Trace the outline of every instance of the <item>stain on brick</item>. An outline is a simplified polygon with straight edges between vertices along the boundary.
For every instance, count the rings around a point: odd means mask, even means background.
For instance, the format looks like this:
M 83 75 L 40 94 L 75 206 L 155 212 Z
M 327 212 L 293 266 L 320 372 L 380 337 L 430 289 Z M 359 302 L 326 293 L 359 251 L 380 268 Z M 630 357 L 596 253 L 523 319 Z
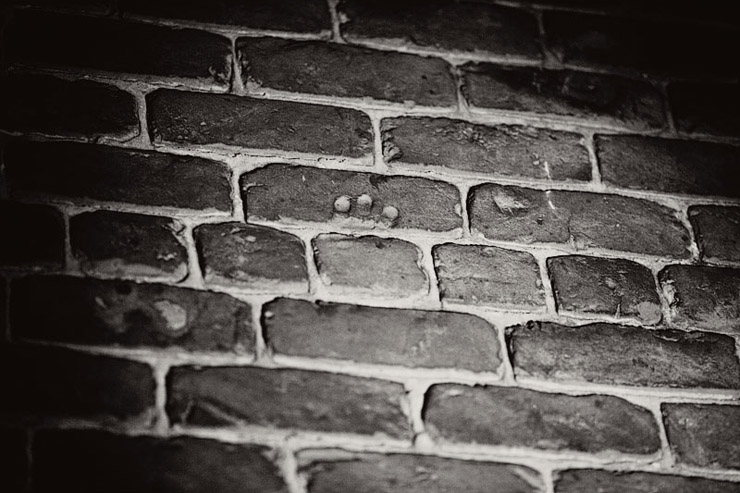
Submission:
M 740 262 L 740 207 L 727 207 L 706 205 L 708 206 L 691 206 L 688 211 L 688 217 L 693 227 L 698 245 L 704 260 L 711 262 L 727 261 Z
M 557 471 L 555 483 L 555 493 L 608 493 L 639 492 L 663 493 L 680 492 L 705 493 L 740 493 L 740 483 L 729 482 L 696 477 L 639 472 L 596 470 L 581 469 L 577 470 Z
M 679 131 L 686 134 L 694 133 L 721 136 L 736 137 L 740 136 L 740 113 L 736 110 L 740 105 L 740 85 L 733 83 L 676 82 L 668 85 L 668 98 L 674 120 Z
M 65 230 L 62 215 L 54 208 L 46 205 L 24 204 L 10 201 L 0 200 L 0 228 L 3 238 L 0 242 L 0 267 L 10 268 L 17 267 L 37 270 L 42 269 L 60 269 L 64 263 L 64 244 Z

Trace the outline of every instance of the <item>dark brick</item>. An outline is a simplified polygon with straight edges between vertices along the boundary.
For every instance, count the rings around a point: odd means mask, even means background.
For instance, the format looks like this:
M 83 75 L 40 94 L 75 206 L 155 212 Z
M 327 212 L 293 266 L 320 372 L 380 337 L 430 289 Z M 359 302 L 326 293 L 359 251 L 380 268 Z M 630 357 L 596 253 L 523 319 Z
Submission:
M 183 225 L 169 218 L 107 211 L 94 211 L 73 216 L 70 220 L 70 238 L 73 255 L 80 263 L 81 269 L 86 273 L 99 273 L 115 276 L 146 276 L 155 277 L 166 276 L 179 281 L 187 275 L 187 252 L 175 234 L 182 229 Z
M 569 470 L 559 472 L 555 485 L 555 493 L 621 493 L 628 492 L 665 493 L 685 492 L 698 493 L 740 493 L 740 484 L 697 477 L 679 476 L 641 472 L 628 472 L 600 470 Z
M 2 236 L 0 243 L 0 267 L 17 267 L 38 269 L 43 268 L 59 269 L 64 265 L 64 247 L 65 229 L 62 216 L 55 208 L 45 205 L 25 204 L 9 201 L 0 200 L 0 229 Z
M 661 307 L 652 273 L 647 267 L 632 261 L 621 259 L 609 259 L 585 256 L 562 256 L 548 259 L 547 263 L 552 280 L 555 299 L 559 311 L 591 314 L 591 313 L 608 315 L 618 318 L 632 318 L 647 324 L 655 324 L 661 320 Z
M 452 184 L 415 177 L 393 176 L 276 164 L 247 173 L 241 177 L 240 184 L 246 207 L 245 213 L 250 220 L 293 220 L 319 222 L 337 221 L 341 223 L 369 225 L 373 227 L 391 227 L 421 229 L 435 231 L 447 231 L 461 227 L 459 192 Z M 351 201 L 350 211 L 344 213 L 334 210 L 335 199 L 345 196 Z M 362 207 L 357 202 L 358 197 L 366 194 L 372 198 L 371 207 Z M 382 213 L 386 206 L 394 207 L 398 212 L 398 217 L 392 220 Z
M 39 491 L 59 491 L 154 492 L 196 492 L 262 493 L 266 492 L 283 493 L 287 491 L 277 467 L 265 457 L 272 452 L 267 447 L 218 442 L 214 440 L 186 437 L 161 438 L 157 437 L 116 435 L 94 430 L 50 430 L 39 432 L 34 441 L 34 487 Z
M 229 426 L 245 424 L 328 432 L 346 432 L 360 434 L 381 434 L 396 438 L 409 438 L 411 434 L 407 420 L 401 409 L 401 401 L 404 397 L 403 385 L 386 381 L 313 371 L 235 367 L 215 367 L 200 369 L 193 367 L 175 367 L 168 374 L 168 393 L 167 411 L 173 423 L 198 426 Z
M 17 428 L 10 428 L 2 427 L 0 430 L 0 457 L 2 457 L 2 466 L 0 466 L 0 490 L 10 493 L 26 491 L 27 478 L 29 462 L 26 449 L 27 445 L 27 434 L 24 430 Z
M 651 413 L 620 398 L 601 395 L 574 396 L 539 392 L 525 389 L 501 387 L 471 387 L 455 384 L 440 384 L 430 387 L 424 412 L 427 428 L 433 436 L 445 441 L 534 448 L 552 450 L 569 450 L 592 453 L 610 451 L 638 454 L 650 454 L 660 450 L 658 428 Z
M 0 342 L 6 341 L 8 316 L 8 299 L 9 295 L 8 284 L 9 281 L 4 277 L 0 275 Z
M 663 128 L 666 124 L 661 94 L 647 82 L 615 76 L 566 70 L 559 71 L 525 67 L 508 67 L 485 64 L 469 64 L 464 67 L 464 92 L 470 103 L 476 108 L 487 108 L 574 117 L 585 120 L 592 124 L 602 124 L 639 129 Z
M 93 141 L 103 136 L 123 140 L 132 138 L 140 132 L 136 106 L 133 96 L 127 92 L 108 85 L 86 80 L 70 81 L 48 76 L 25 74 L 13 74 L 0 80 L 0 96 L 2 100 L 2 109 L 0 109 L 0 127 L 11 132 L 32 132 L 55 136 L 71 137 Z
M 544 307 L 544 297 L 538 264 L 531 254 L 489 246 L 447 244 L 434 247 L 433 254 L 439 285 L 440 294 L 443 300 L 471 304 L 490 305 L 500 307 L 539 308 Z
M 147 96 L 149 126 L 152 139 L 156 145 L 165 142 L 180 144 L 218 144 L 251 148 L 323 154 L 372 159 L 373 137 L 370 119 L 363 113 L 351 109 L 284 101 L 254 99 L 245 97 L 167 90 L 157 90 Z
M 585 181 L 591 179 L 591 166 L 586 148 L 581 145 L 582 138 L 579 134 L 515 125 L 484 126 L 445 118 L 415 118 L 404 117 L 382 120 L 381 125 L 384 158 L 386 162 L 417 165 L 438 166 L 455 170 L 510 176 L 544 179 Z
M 678 462 L 701 467 L 735 469 L 740 469 L 740 409 L 739 405 L 688 404 L 661 404 L 662 411 L 669 442 Z
M 301 300 L 279 299 L 265 305 L 263 322 L 267 344 L 275 353 L 293 356 L 334 358 L 345 359 L 362 363 L 398 365 L 416 368 L 454 368 L 475 371 L 497 371 L 501 364 L 500 349 L 495 329 L 481 318 L 461 313 L 381 308 L 344 304 L 322 303 L 316 304 Z
M 671 322 L 682 328 L 692 327 L 740 335 L 740 270 L 688 265 L 674 265 L 664 268 L 659 275 L 659 280 L 670 306 Z
M 66 277 L 37 276 L 13 281 L 11 300 L 11 326 L 15 337 L 29 339 L 99 345 L 118 345 L 126 347 L 175 347 L 187 350 L 210 351 L 252 351 L 254 346 L 249 306 L 225 294 L 200 291 L 157 284 L 140 284 L 124 281 L 107 281 Z
M 47 8 L 51 7 L 55 9 L 67 9 L 76 11 L 80 11 L 100 13 L 108 13 L 112 8 L 112 0 L 11 0 L 10 3 L 20 7 L 36 7 Z
M 719 84 L 695 82 L 676 82 L 668 86 L 668 95 L 674 120 L 679 131 L 685 133 L 694 133 L 736 137 L 740 136 L 740 114 L 737 110 L 740 105 L 740 84 Z
M 305 251 L 302 241 L 293 235 L 270 228 L 234 222 L 216 224 L 206 224 L 199 226 L 193 231 L 204 277 L 207 283 L 233 285 L 258 286 L 262 284 L 287 283 L 300 287 L 303 291 L 307 290 L 308 284 Z
M 729 261 L 740 262 L 740 207 L 727 207 L 706 205 L 708 206 L 693 206 L 689 208 L 688 213 L 689 219 L 694 229 L 696 238 L 704 260 L 712 262 L 721 261 Z
M 674 330 L 649 330 L 641 328 L 602 323 L 571 327 L 545 322 L 532 322 L 507 329 L 507 338 L 515 375 L 519 377 L 532 377 L 556 381 L 587 382 L 648 387 L 711 388 L 740 388 L 740 364 L 735 354 L 734 341 L 728 336 L 702 332 L 686 332 Z
M 525 188 L 492 184 L 483 184 L 472 189 L 468 199 L 471 229 L 490 239 L 528 243 L 538 242 L 559 243 L 569 243 L 574 249 L 604 248 L 653 255 L 681 258 L 689 257 L 689 236 L 673 210 L 650 201 L 614 195 L 564 191 L 543 191 Z
M 194 78 L 208 83 L 227 86 L 231 78 L 231 44 L 227 38 L 207 32 L 128 22 L 107 18 L 84 17 L 27 11 L 16 13 L 6 33 L 9 61 L 26 65 L 69 68 L 84 73 L 90 70 L 112 72 L 120 72 L 160 77 Z
M 5 402 L 0 413 L 5 418 L 28 420 L 34 418 L 53 418 L 98 419 L 110 421 L 138 418 L 151 418 L 154 399 L 155 382 L 150 367 L 142 363 L 104 356 L 91 355 L 65 349 L 46 346 L 28 346 L 0 345 L 0 388 Z
M 298 41 L 276 38 L 239 38 L 236 43 L 237 52 L 242 64 L 245 83 L 257 83 L 260 87 L 284 91 L 353 98 L 369 98 L 399 103 L 409 103 L 426 106 L 455 106 L 457 101 L 455 83 L 451 68 L 445 61 L 439 59 L 319 41 Z
M 62 197 L 66 200 L 84 203 L 95 200 L 195 209 L 215 209 L 221 211 L 232 211 L 230 172 L 224 164 L 202 158 L 84 144 L 68 143 L 12 142 L 5 150 L 5 165 L 11 195 L 50 195 Z
M 652 190 L 664 192 L 740 197 L 740 192 L 736 185 L 740 180 L 740 170 L 736 164 L 740 159 L 740 147 L 695 141 L 686 141 L 637 136 L 618 136 L 598 136 L 595 140 L 596 150 L 604 182 L 620 187 L 642 190 Z

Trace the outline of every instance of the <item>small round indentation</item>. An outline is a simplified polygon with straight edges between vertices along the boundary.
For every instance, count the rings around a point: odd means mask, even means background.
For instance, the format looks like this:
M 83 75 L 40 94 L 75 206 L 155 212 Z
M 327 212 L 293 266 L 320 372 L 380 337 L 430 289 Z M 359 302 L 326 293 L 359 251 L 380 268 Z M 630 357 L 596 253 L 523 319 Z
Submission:
M 341 213 L 345 213 L 349 211 L 351 206 L 350 197 L 344 195 L 337 198 L 334 203 L 334 211 Z
M 383 209 L 382 214 L 384 217 L 392 221 L 398 218 L 399 214 L 399 212 L 397 208 L 393 206 L 385 206 Z

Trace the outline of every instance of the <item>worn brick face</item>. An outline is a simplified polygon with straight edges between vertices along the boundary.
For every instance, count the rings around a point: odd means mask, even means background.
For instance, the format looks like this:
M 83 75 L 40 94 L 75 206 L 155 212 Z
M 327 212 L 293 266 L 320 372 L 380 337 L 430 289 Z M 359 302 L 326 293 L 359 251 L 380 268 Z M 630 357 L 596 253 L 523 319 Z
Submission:
M 689 219 L 694 229 L 695 234 L 703 259 L 710 262 L 727 261 L 740 262 L 740 207 L 709 206 L 693 206 L 689 208 L 688 213 Z
M 674 120 L 679 131 L 687 134 L 694 133 L 734 137 L 740 136 L 740 114 L 735 110 L 740 104 L 740 86 L 736 83 L 732 84 L 693 82 L 677 82 L 668 85 L 668 95 Z
M 18 492 L 25 491 L 28 470 L 27 435 L 23 429 L 6 427 L 0 427 L 0 455 L 3 459 L 3 465 L 0 471 L 0 487 L 3 491 L 12 492 Z
M 707 479 L 699 477 L 667 475 L 642 472 L 627 472 L 583 469 L 581 470 L 570 470 L 558 472 L 558 477 L 555 483 L 555 493 L 619 493 L 628 492 L 670 493 L 677 492 L 708 493 L 740 493 L 740 483 Z
M 64 262 L 64 225 L 62 215 L 54 208 L 46 205 L 24 204 L 0 199 L 0 229 L 2 236 L 0 243 L 0 267 L 17 267 L 37 269 L 47 268 L 56 269 L 61 268 Z

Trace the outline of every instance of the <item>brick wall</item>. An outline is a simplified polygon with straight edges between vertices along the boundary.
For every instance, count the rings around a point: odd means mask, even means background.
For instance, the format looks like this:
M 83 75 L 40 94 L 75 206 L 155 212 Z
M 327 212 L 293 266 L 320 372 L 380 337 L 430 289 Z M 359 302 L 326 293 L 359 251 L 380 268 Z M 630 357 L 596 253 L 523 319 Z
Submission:
M 666 2 L 452 2 L 272 1 L 26 0 L 4 7 L 1 93 L 0 242 L 0 396 L 1 490 L 9 491 L 485 492 L 740 492 L 740 92 L 735 58 L 740 32 L 724 4 L 709 2 L 700 10 Z

